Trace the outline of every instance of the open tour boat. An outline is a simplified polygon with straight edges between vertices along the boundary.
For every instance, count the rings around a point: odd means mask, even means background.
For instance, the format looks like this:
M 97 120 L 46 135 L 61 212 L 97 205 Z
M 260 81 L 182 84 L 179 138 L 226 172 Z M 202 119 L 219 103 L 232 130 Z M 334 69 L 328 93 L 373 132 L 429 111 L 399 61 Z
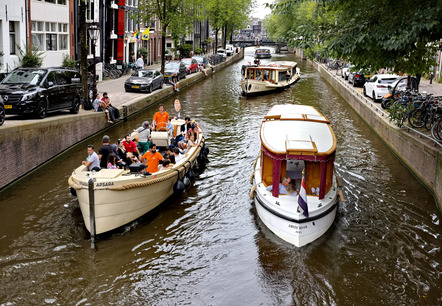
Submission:
M 338 184 L 334 171 L 334 162 L 336 146 L 336 139 L 328 120 L 313 107 L 298 105 L 276 105 L 271 108 L 261 125 L 260 133 L 261 145 L 260 153 L 255 163 L 251 179 L 253 185 L 250 196 L 254 198 L 256 209 L 259 217 L 262 221 L 271 231 L 284 240 L 298 247 L 303 246 L 313 241 L 325 233 L 334 221 L 338 203 L 338 195 L 343 202 L 343 194 L 338 188 Z M 288 180 L 290 177 L 292 183 L 287 187 L 280 183 Z
M 158 171 L 147 175 L 139 171 L 120 169 L 103 169 L 98 172 L 90 171 L 83 164 L 74 170 L 68 182 L 71 187 L 75 190 L 86 227 L 91 234 L 100 234 L 115 229 L 132 221 L 142 216 L 156 207 L 173 194 L 179 181 L 189 184 L 194 175 L 191 169 L 199 162 L 204 163 L 208 152 L 202 132 L 199 127 L 200 133 L 197 142 L 197 146 L 191 148 L 185 157 L 171 168 Z M 170 142 L 167 131 L 163 132 L 151 132 L 152 142 L 161 147 L 169 146 Z M 175 128 L 174 137 L 184 121 L 180 119 L 171 121 Z
M 247 66 L 243 67 L 244 74 L 241 83 L 242 94 L 247 96 L 251 95 L 274 92 L 275 91 L 282 90 L 290 86 L 300 79 L 300 72 L 296 62 L 286 61 L 278 61 L 276 62 L 272 62 L 266 65 L 254 66 Z

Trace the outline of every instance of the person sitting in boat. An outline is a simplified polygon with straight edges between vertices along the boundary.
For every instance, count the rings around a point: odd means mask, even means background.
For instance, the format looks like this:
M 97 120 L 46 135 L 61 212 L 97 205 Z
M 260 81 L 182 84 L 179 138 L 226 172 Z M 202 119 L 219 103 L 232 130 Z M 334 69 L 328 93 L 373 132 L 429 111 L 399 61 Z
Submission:
M 283 178 L 282 183 L 279 184 L 279 194 L 292 195 L 297 195 L 297 192 L 290 187 L 291 179 L 291 178 L 287 176 Z M 272 191 L 273 189 L 273 185 L 271 185 L 266 188 L 267 191 Z
M 160 105 L 159 106 L 159 111 L 154 114 L 153 120 L 152 122 L 153 130 L 159 131 L 160 130 L 166 131 L 167 130 L 166 125 L 167 127 L 167 122 L 169 118 L 169 114 L 165 111 L 164 110 L 164 105 L 162 104 Z
M 254 64 L 257 66 L 261 65 L 260 64 L 260 60 L 257 58 L 254 59 Z
M 108 159 L 107 169 L 118 169 L 118 167 L 116 163 L 116 155 L 114 153 L 110 153 L 112 154 L 109 154 Z
M 163 159 L 162 167 L 161 169 L 163 170 L 170 169 L 174 166 L 173 165 L 170 161 L 171 160 L 166 159 L 164 161 Z
M 141 155 L 138 149 L 136 144 L 131 139 L 130 135 L 126 135 L 125 137 L 125 141 L 123 141 L 123 144 L 125 148 L 126 152 L 132 152 L 136 157 L 141 156 Z
M 176 144 L 184 138 L 187 133 L 192 127 L 190 120 L 191 120 L 190 117 L 185 117 L 185 123 L 180 126 L 180 133 L 176 136 L 175 141 Z
M 174 147 L 175 146 L 171 145 L 165 149 L 164 155 L 163 157 L 165 161 L 166 159 L 170 161 L 170 163 L 175 164 L 175 156 L 173 155 L 173 151 L 172 151 Z
M 82 164 L 86 166 L 87 167 L 89 171 L 99 171 L 100 169 L 99 157 L 98 156 L 94 150 L 94 146 L 89 144 L 87 148 L 88 156 L 86 159 L 86 161 L 82 161 Z
M 167 125 L 166 126 L 169 138 L 172 138 L 173 136 L 174 130 L 174 126 L 171 122 L 171 121 L 170 117 L 167 121 Z
M 184 155 L 180 153 L 180 152 L 179 148 L 175 147 L 173 150 L 174 160 L 175 158 L 175 164 L 177 163 L 184 158 Z
M 158 172 L 158 168 L 159 162 L 163 160 L 163 156 L 156 150 L 156 145 L 152 143 L 149 148 L 149 151 L 145 153 L 142 157 L 143 163 L 147 166 L 146 171 L 150 172 L 148 173 L 153 173 Z
M 192 123 L 191 128 L 187 133 L 186 138 L 189 139 L 191 134 L 195 135 L 194 136 L 194 137 L 195 142 L 198 138 L 198 135 L 202 132 L 198 129 L 198 125 L 197 127 L 196 123 Z
M 107 159 L 109 155 L 109 154 L 113 153 L 112 146 L 111 148 L 110 142 L 110 138 L 108 135 L 104 135 L 102 141 L 103 146 L 99 149 L 98 156 L 100 160 L 100 168 L 105 169 L 107 168 Z
M 195 138 L 194 134 L 190 134 L 189 137 L 187 144 L 186 153 L 193 147 L 197 146 L 196 141 L 195 143 Z

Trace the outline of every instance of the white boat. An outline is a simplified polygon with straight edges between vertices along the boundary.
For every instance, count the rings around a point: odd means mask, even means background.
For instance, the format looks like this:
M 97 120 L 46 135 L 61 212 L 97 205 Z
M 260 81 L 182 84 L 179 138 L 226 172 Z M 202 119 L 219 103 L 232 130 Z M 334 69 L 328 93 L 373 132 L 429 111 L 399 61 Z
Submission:
M 334 171 L 334 162 L 336 147 L 336 139 L 328 120 L 313 107 L 298 105 L 276 105 L 271 108 L 261 125 L 260 133 L 261 145 L 260 153 L 255 164 L 251 179 L 254 184 L 251 191 L 259 218 L 272 232 L 284 240 L 298 247 L 304 246 L 318 238 L 326 232 L 334 221 L 338 204 L 338 196 L 343 200 L 342 192 L 338 190 L 338 186 Z M 304 214 L 303 210 L 299 208 L 298 199 L 304 172 L 307 208 L 308 214 Z M 293 194 L 279 194 L 281 183 L 284 177 L 291 177 Z
M 257 48 L 255 51 L 255 58 L 261 59 L 266 58 L 271 58 L 271 50 L 267 48 Z
M 275 62 L 272 62 L 266 65 L 252 66 L 244 66 L 243 68 L 244 74 L 241 83 L 242 94 L 247 96 L 252 95 L 274 92 L 288 87 L 292 85 L 300 79 L 300 72 L 296 62 L 286 61 L 279 61 Z
M 89 171 L 83 165 L 74 170 L 68 182 L 71 188 L 75 189 L 85 225 L 89 232 L 93 233 L 91 220 L 89 183 L 92 178 L 93 191 L 95 234 L 103 233 L 120 227 L 144 215 L 159 205 L 174 193 L 175 185 L 179 179 L 183 179 L 185 175 L 189 176 L 189 170 L 199 161 L 204 161 L 208 151 L 205 147 L 204 137 L 202 133 L 198 136 L 197 146 L 191 148 L 187 155 L 170 169 L 160 170 L 147 176 L 142 173 L 121 169 L 103 169 L 99 172 Z M 176 130 L 185 120 L 172 120 Z M 168 132 L 157 132 L 166 135 Z M 157 139 L 162 138 L 157 135 Z

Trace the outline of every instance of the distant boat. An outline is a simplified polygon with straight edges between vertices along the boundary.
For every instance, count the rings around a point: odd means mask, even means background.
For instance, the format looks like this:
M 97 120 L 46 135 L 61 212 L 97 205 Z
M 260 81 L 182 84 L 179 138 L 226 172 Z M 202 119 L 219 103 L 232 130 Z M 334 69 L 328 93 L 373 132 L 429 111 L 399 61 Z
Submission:
M 255 58 L 263 59 L 264 58 L 271 58 L 271 50 L 267 48 L 257 48 L 255 51 Z
M 266 93 L 278 91 L 290 86 L 300 79 L 300 72 L 296 62 L 286 61 L 279 61 L 275 62 L 272 62 L 266 65 L 262 65 L 258 66 L 254 65 L 242 66 L 243 79 L 241 81 L 242 94 L 246 96 Z
M 338 196 L 343 200 L 342 192 L 338 188 L 338 183 L 334 173 L 334 163 L 336 147 L 336 138 L 327 119 L 312 106 L 288 105 L 274 105 L 265 117 L 260 129 L 261 149 L 255 164 L 252 176 L 253 184 L 250 196 L 254 197 L 256 209 L 259 217 L 266 226 L 275 234 L 284 240 L 298 247 L 304 246 L 318 238 L 326 232 L 334 221 L 338 204 Z M 284 191 L 285 187 L 281 184 L 286 176 L 292 180 L 288 192 Z M 304 202 L 306 207 L 298 206 L 299 201 Z M 301 183 L 304 178 L 304 184 Z

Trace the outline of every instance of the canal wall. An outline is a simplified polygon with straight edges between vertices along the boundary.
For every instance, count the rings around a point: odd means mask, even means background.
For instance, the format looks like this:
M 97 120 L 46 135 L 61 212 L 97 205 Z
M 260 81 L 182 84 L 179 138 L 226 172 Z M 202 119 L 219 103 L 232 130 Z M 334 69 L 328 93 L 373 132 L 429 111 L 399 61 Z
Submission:
M 113 126 L 108 124 L 103 112 L 97 112 L 81 110 L 79 114 L 74 115 L 66 114 L 52 115 L 42 120 L 24 119 L 17 124 L 10 124 L 6 123 L 0 127 L 0 154 L 5 160 L 0 165 L 0 192 L 5 191 L 27 176 L 38 171 L 46 165 L 54 161 L 66 153 L 76 144 L 100 132 Z M 115 106 L 119 108 L 121 114 L 126 118 L 139 112 L 157 103 L 162 100 L 176 95 L 171 86 L 167 86 L 162 89 L 155 91 L 148 96 L 140 94 L 140 97 Z M 215 66 L 213 71 L 208 69 L 207 76 L 202 73 L 197 73 L 179 81 L 181 90 L 191 86 L 207 78 L 211 75 L 240 60 L 245 56 L 243 47 L 239 53 L 235 54 L 226 61 Z
M 380 105 L 372 102 L 357 92 L 349 85 L 342 82 L 332 74 L 322 65 L 315 62 L 310 62 L 318 71 L 341 95 L 355 111 L 373 130 L 381 139 L 402 161 L 413 173 L 434 194 L 440 210 L 442 210 L 442 147 L 417 134 L 406 128 L 399 128 L 389 121 L 388 116 L 380 107 Z

